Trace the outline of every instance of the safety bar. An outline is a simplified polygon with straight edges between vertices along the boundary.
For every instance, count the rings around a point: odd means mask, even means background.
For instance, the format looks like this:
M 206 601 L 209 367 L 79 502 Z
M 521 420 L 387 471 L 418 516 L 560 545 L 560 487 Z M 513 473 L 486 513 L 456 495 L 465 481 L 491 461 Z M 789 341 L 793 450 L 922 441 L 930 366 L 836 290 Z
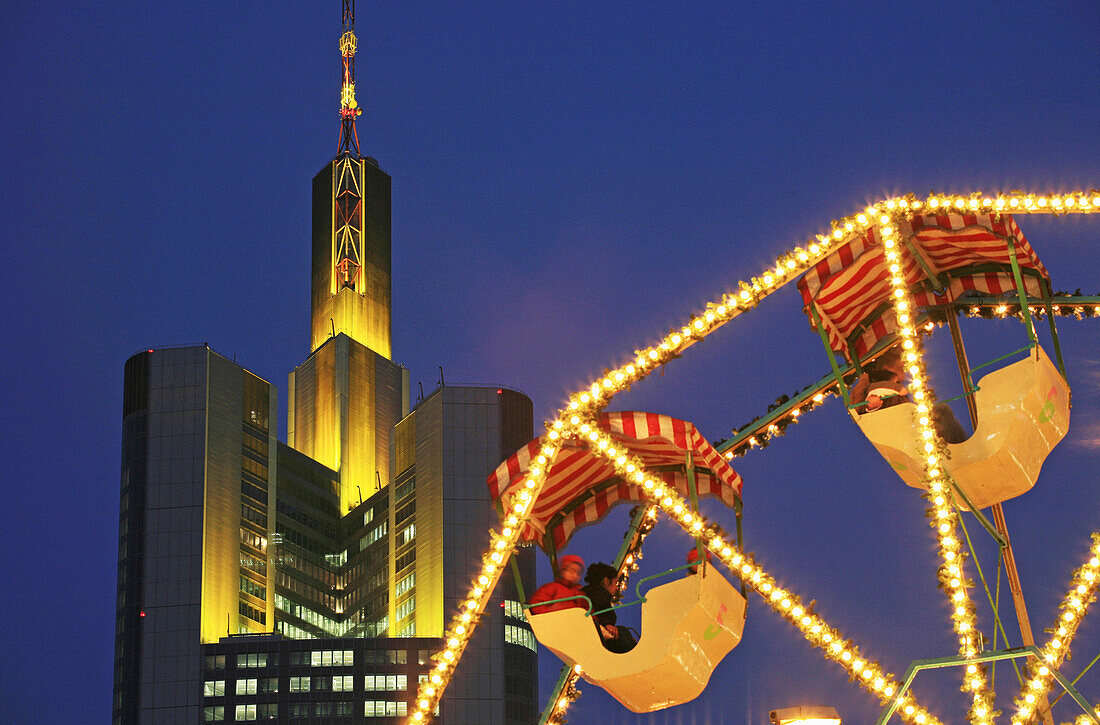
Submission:
M 522 605 L 523 609 L 528 610 L 535 607 L 539 607 L 550 604 L 582 599 L 588 603 L 586 615 L 591 616 L 592 601 L 587 596 L 583 595 L 575 595 L 573 596 L 550 600 L 544 602 L 540 602 L 532 604 L 526 604 Z
M 984 367 L 986 367 L 1025 351 L 1030 351 L 1036 346 L 1037 342 L 1030 342 L 1030 343 L 1018 349 L 1005 354 L 980 365 L 971 368 L 971 373 Z
M 589 616 L 596 616 L 600 614 L 614 610 L 645 603 L 647 600 L 641 593 L 640 588 L 642 584 L 650 580 L 654 579 L 697 566 L 702 564 L 699 562 L 693 562 L 663 572 L 646 577 L 638 581 L 635 587 L 635 591 L 638 599 L 634 601 L 618 604 L 596 612 L 592 612 Z
M 904 397 L 908 397 L 908 394 L 896 393 L 892 393 L 887 395 L 877 396 L 884 402 L 892 398 L 901 396 Z M 850 409 L 856 409 L 867 405 L 867 401 L 865 400 L 858 403 L 853 403 L 846 406 Z

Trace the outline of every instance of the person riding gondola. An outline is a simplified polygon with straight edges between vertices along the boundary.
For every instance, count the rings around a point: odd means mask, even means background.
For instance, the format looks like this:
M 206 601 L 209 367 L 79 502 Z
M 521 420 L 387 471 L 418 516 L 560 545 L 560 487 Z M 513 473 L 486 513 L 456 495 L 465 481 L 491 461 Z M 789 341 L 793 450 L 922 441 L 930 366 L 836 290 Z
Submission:
M 538 607 L 532 606 L 531 614 L 542 614 L 575 607 L 585 608 L 586 604 L 582 598 L 583 593 L 580 586 L 580 581 L 585 569 L 583 558 L 576 555 L 566 555 L 561 558 L 559 569 L 560 575 L 555 580 L 539 587 L 531 597 L 529 603 L 535 605 L 541 602 L 552 602 Z
M 612 652 L 623 653 L 630 651 L 638 643 L 627 627 L 616 626 L 617 619 L 615 610 L 603 611 L 612 606 L 617 593 L 616 581 L 619 574 L 615 568 L 603 562 L 595 562 L 589 566 L 585 577 L 586 585 L 580 589 L 592 602 L 593 619 L 605 648 Z
M 888 350 L 870 365 L 860 376 L 851 389 L 851 399 L 854 404 L 866 402 L 865 409 L 860 413 L 869 413 L 910 401 L 907 388 L 903 385 L 904 365 L 899 348 L 895 347 Z M 944 403 L 938 403 L 933 408 L 932 418 L 936 432 L 949 444 L 961 443 L 967 439 L 967 434 L 949 406 Z

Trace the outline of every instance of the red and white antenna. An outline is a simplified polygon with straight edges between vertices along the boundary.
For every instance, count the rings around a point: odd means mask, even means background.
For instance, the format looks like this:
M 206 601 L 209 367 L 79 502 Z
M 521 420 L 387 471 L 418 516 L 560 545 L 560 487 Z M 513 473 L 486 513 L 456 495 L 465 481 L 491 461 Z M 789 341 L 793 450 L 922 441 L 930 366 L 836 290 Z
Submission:
M 342 56 L 343 74 L 341 92 L 341 106 L 340 110 L 341 128 L 337 156 L 348 154 L 356 158 L 361 155 L 354 121 L 362 112 L 355 98 L 354 56 L 357 48 L 357 39 L 354 33 L 354 14 L 355 4 L 354 0 L 342 0 L 342 25 L 343 31 L 339 43 Z

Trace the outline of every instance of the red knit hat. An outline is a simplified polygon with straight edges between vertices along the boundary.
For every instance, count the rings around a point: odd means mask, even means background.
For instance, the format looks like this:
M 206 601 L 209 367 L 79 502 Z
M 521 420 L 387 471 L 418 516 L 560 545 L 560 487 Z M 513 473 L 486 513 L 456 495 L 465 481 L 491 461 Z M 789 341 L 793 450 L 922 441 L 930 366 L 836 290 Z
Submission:
M 695 547 L 689 550 L 687 557 L 687 563 L 691 564 L 697 561 L 699 557 L 698 551 Z M 712 559 L 711 555 L 708 550 L 704 550 L 706 555 L 706 559 L 709 563 Z
M 585 564 L 581 556 L 570 554 L 562 557 L 559 561 L 559 569 L 564 568 L 566 564 L 571 563 L 577 564 L 580 568 L 582 572 L 585 570 Z

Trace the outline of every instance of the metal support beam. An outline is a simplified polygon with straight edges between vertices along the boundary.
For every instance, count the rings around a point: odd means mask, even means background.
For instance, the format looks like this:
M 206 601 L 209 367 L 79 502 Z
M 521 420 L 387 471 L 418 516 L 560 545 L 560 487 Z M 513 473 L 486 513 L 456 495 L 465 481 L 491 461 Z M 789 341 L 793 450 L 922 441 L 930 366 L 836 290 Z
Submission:
M 836 360 L 836 356 L 829 343 L 829 340 L 822 321 L 814 303 L 812 301 L 809 306 L 815 326 L 820 336 L 826 351 L 833 373 L 836 382 L 846 407 L 850 404 L 849 394 L 846 386 L 843 380 L 843 374 Z
M 1042 661 L 1041 652 L 1033 645 L 1028 646 L 1008 648 L 1004 650 L 980 653 L 972 657 L 968 657 L 960 655 L 949 657 L 913 661 L 907 670 L 901 685 L 891 698 L 877 720 L 875 725 L 885 725 L 896 710 L 902 698 L 911 685 L 917 673 L 924 670 L 984 663 L 1030 656 Z M 1094 709 L 1088 702 L 1058 670 L 1050 668 L 1052 676 L 1078 704 L 1094 724 L 1100 725 L 1100 721 Z
M 1008 531 L 1002 505 L 998 502 L 991 507 L 996 534 L 994 538 L 998 541 L 1021 634 L 1021 640 L 1025 646 L 1034 646 L 1034 639 Z M 978 426 L 977 408 L 973 390 L 970 384 L 972 377 L 964 344 L 956 317 L 953 313 L 948 313 L 948 322 L 960 375 L 963 382 L 969 414 L 974 432 Z M 1027 303 L 1011 239 L 1009 239 L 1009 249 L 1023 309 L 1027 310 Z M 988 523 L 974 508 L 952 479 L 952 486 L 989 531 Z M 1040 704 L 1046 725 L 1053 725 L 1045 697 Z M 1034 343 L 1035 337 L 1029 312 L 1027 318 L 1030 339 Z

